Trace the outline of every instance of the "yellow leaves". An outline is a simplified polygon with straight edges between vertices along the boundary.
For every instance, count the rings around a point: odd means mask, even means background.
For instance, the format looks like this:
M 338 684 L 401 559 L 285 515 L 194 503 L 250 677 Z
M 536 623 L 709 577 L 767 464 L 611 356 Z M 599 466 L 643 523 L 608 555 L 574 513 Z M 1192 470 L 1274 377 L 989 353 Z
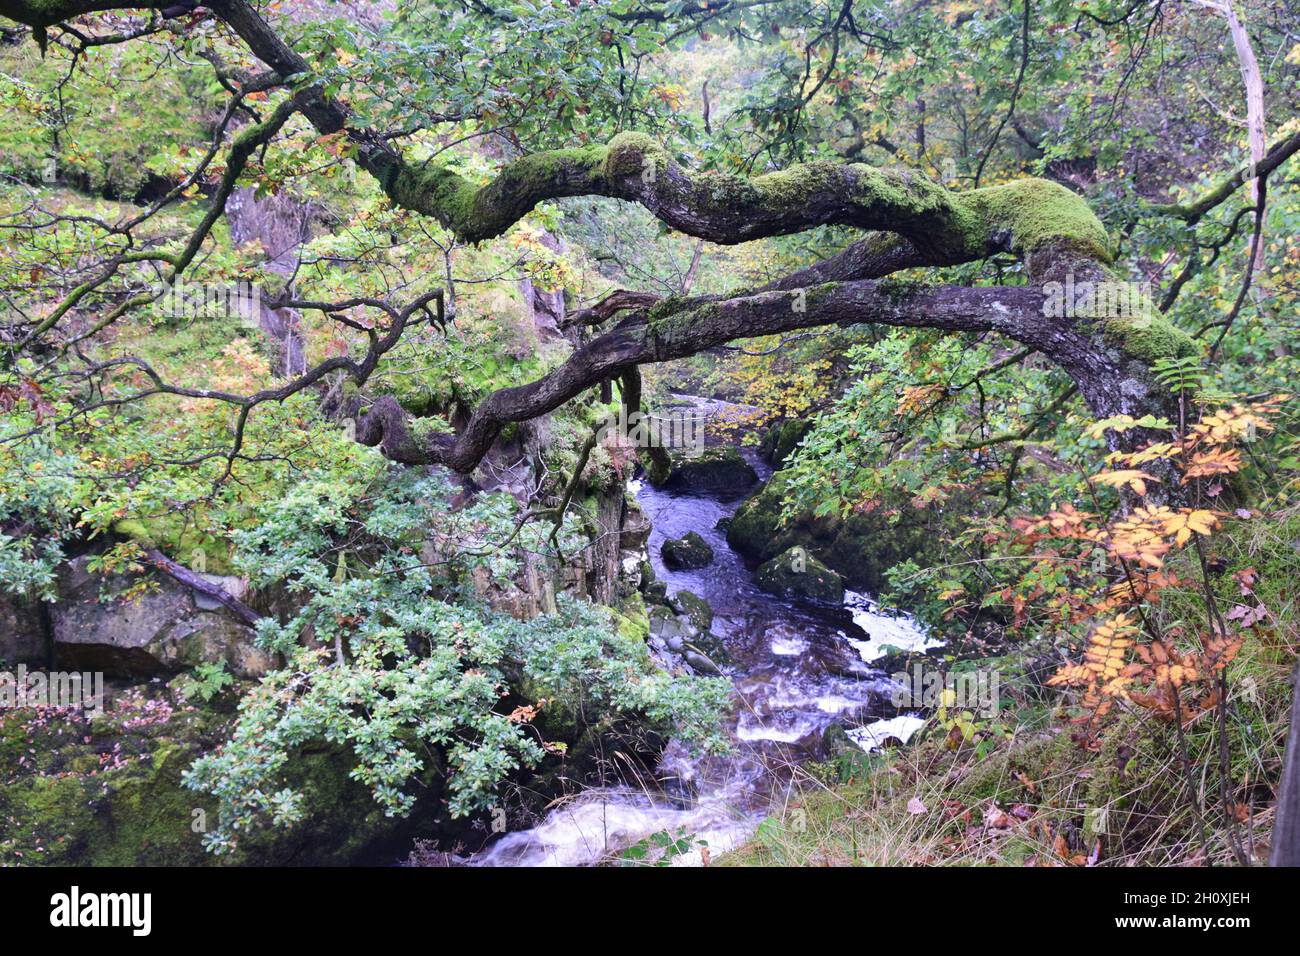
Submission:
M 678 111 L 687 100 L 687 91 L 680 84 L 664 84 L 655 87 L 651 90 L 651 94 L 657 97 L 671 110 Z
M 1163 566 L 1163 556 L 1169 551 L 1169 545 L 1164 539 L 1164 524 L 1175 514 L 1164 506 L 1140 507 L 1134 509 L 1131 517 L 1114 523 L 1111 529 L 1109 548 L 1119 559 L 1158 569 Z
M 1140 450 L 1132 453 L 1118 452 L 1113 453 L 1107 457 L 1107 462 L 1112 465 L 1119 464 L 1125 464 L 1132 468 L 1138 468 L 1153 461 L 1166 460 L 1173 456 L 1178 450 L 1179 446 L 1171 442 L 1158 442 L 1147 446 Z
M 1135 646 L 1132 636 L 1136 629 L 1134 621 L 1128 614 L 1119 614 L 1114 618 L 1098 625 L 1090 637 L 1089 646 L 1084 656 L 1085 667 L 1100 678 L 1109 681 L 1121 675 L 1129 648 Z
M 1187 543 L 1193 534 L 1206 535 L 1210 534 L 1218 524 L 1218 519 L 1214 512 L 1206 510 L 1181 509 L 1176 513 L 1164 519 L 1164 533 L 1174 535 L 1175 544 L 1180 547 Z
M 1147 492 L 1146 482 L 1159 482 L 1159 479 L 1145 472 L 1135 469 L 1121 469 L 1100 472 L 1093 476 L 1093 480 L 1110 487 L 1117 488 L 1129 487 L 1138 495 L 1145 496 Z
M 912 414 L 922 411 L 930 403 L 931 399 L 944 392 L 946 388 L 940 384 L 929 384 L 925 385 L 904 387 L 897 408 L 897 412 L 900 416 Z
M 1135 619 L 1127 613 L 1122 613 L 1097 625 L 1090 636 L 1082 664 L 1065 664 L 1046 682 L 1050 685 L 1087 685 L 1095 691 L 1100 683 L 1106 696 L 1122 696 L 1129 677 L 1126 665 L 1129 650 L 1135 646 L 1134 635 L 1136 631 Z

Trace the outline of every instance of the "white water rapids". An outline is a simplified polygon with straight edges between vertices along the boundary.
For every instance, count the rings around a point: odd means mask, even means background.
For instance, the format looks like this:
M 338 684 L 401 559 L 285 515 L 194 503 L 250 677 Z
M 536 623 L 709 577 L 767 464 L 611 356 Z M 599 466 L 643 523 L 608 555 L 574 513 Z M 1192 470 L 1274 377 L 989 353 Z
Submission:
M 505 834 L 471 859 L 474 865 L 541 866 L 588 865 L 606 860 L 661 830 L 705 841 L 713 858 L 745 841 L 787 792 L 793 767 L 817 756 L 823 730 L 834 720 L 844 724 L 851 738 L 866 750 L 892 736 L 905 741 L 923 723 L 918 717 L 894 713 L 888 702 L 892 685 L 885 674 L 868 666 L 890 647 L 918 651 L 937 645 L 911 618 L 882 613 L 868 597 L 848 591 L 843 609 L 780 600 L 756 587 L 753 574 L 714 525 L 734 512 L 741 500 L 665 492 L 645 484 L 637 489 L 637 498 L 654 526 L 648 546 L 655 571 L 673 593 L 687 589 L 705 598 L 715 610 L 713 632 L 723 637 L 736 665 L 727 671 L 734 684 L 735 708 L 728 721 L 735 748 L 725 757 L 692 757 L 679 742 L 668 744 L 656 770 L 664 786 L 648 791 L 615 786 L 589 789 L 551 808 L 535 828 Z M 715 561 L 704 569 L 676 572 L 665 569 L 658 555 L 663 541 L 694 529 L 715 549 Z M 699 863 L 699 849 L 673 862 Z M 761 475 L 770 471 L 746 453 Z

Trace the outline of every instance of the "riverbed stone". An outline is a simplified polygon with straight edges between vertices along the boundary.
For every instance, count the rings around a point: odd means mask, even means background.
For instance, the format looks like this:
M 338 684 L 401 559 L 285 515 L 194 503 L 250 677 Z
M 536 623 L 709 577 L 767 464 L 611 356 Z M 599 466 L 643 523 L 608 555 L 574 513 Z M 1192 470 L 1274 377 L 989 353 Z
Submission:
M 839 605 L 843 603 L 844 583 L 839 574 L 827 567 L 804 549 L 796 546 L 760 566 L 756 574 L 757 583 L 762 589 L 786 598 L 801 598 Z
M 713 609 L 705 599 L 688 590 L 680 590 L 669 599 L 669 606 L 679 613 L 685 615 L 701 632 L 710 630 L 714 616 Z
M 665 566 L 672 570 L 685 570 L 703 568 L 714 561 L 714 553 L 712 547 L 696 532 L 692 531 L 678 539 L 666 539 L 661 548 L 661 556 Z
M 671 467 L 663 483 L 663 487 L 673 490 L 726 495 L 740 495 L 752 488 L 759 480 L 755 471 L 735 447 L 720 447 L 706 450 L 698 454 L 673 456 Z

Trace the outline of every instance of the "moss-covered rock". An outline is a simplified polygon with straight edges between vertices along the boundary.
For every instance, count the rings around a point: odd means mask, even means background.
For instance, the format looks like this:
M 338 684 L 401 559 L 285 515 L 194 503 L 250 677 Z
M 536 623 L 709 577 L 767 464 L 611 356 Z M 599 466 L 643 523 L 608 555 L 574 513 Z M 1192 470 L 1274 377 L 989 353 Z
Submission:
M 915 509 L 903 495 L 897 495 L 870 511 L 855 512 L 842 521 L 832 517 L 818 518 L 805 514 L 782 521 L 782 500 L 788 479 L 778 471 L 763 489 L 740 505 L 726 533 L 729 546 L 752 561 L 766 562 L 797 545 L 841 575 L 851 588 L 878 593 L 885 587 L 885 571 L 908 557 L 923 565 L 941 563 L 944 543 L 957 528 L 961 507 L 949 506 L 941 513 L 933 509 Z
M 794 547 L 760 566 L 756 574 L 756 581 L 761 588 L 785 598 L 801 598 L 839 605 L 843 603 L 844 591 L 843 578 L 801 548 Z
M 680 590 L 669 599 L 669 606 L 680 614 L 684 614 L 693 625 L 702 632 L 708 632 L 711 628 L 714 616 L 713 609 L 705 599 L 688 590 Z
M 774 469 L 785 465 L 785 461 L 807 434 L 813 430 L 813 419 L 792 419 L 782 424 L 772 434 L 771 448 L 768 452 L 767 461 Z
M 433 832 L 436 822 L 446 823 L 437 800 L 440 788 L 436 765 L 425 771 L 421 809 L 405 820 L 387 818 L 366 787 L 349 777 L 356 761 L 346 752 L 325 743 L 300 748 L 286 767 L 286 782 L 303 794 L 306 810 L 303 822 L 289 829 L 261 828 L 243 836 L 234 852 L 217 858 L 202 847 L 202 835 L 216 823 L 216 802 L 183 786 L 182 775 L 196 757 L 223 741 L 232 713 L 186 703 L 167 688 L 122 692 L 104 713 L 90 720 L 80 715 L 26 708 L 0 712 L 0 864 L 91 866 L 332 865 L 381 862 L 398 859 L 413 837 Z
M 681 538 L 665 540 L 661 548 L 661 557 L 666 567 L 672 570 L 685 570 L 702 568 L 712 563 L 714 559 L 713 549 L 697 532 L 691 531 Z
M 674 457 L 671 467 L 662 483 L 664 487 L 673 490 L 719 494 L 742 494 L 758 482 L 758 475 L 751 466 L 734 447 L 709 449 L 697 455 Z
M 787 476 L 779 470 L 761 490 L 740 505 L 727 527 L 727 541 L 732 548 L 750 560 L 766 561 L 797 544 L 819 553 L 833 542 L 839 524 L 838 520 L 832 517 L 814 519 L 811 515 L 798 515 L 787 521 L 782 521 L 783 507 L 782 500 L 787 487 Z

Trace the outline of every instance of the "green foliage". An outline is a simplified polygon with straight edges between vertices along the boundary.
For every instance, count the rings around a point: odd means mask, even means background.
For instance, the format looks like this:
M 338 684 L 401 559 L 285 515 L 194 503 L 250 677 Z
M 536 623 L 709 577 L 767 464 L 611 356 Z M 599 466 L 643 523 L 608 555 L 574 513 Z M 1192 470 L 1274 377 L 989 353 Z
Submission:
M 674 861 L 686 856 L 697 848 L 707 848 L 708 844 L 706 840 L 696 838 L 695 834 L 687 832 L 684 827 L 678 827 L 675 831 L 663 830 L 658 831 L 632 845 L 621 852 L 619 859 L 620 865 L 648 865 L 658 867 L 668 867 L 674 865 Z
M 471 598 L 450 598 L 461 575 L 480 565 L 505 578 L 518 566 L 502 544 L 512 536 L 515 517 L 507 496 L 486 496 L 471 507 L 447 514 L 447 480 L 398 470 L 351 502 L 326 483 L 303 483 L 265 511 L 259 525 L 237 534 L 237 561 L 259 587 L 277 583 L 303 598 L 300 610 L 283 623 L 268 617 L 258 624 L 259 643 L 286 656 L 286 666 L 270 674 L 242 700 L 236 727 L 226 747 L 197 761 L 187 777 L 188 785 L 218 798 L 221 824 L 205 838 L 210 849 L 226 853 L 260 817 L 284 826 L 301 820 L 301 794 L 282 784 L 281 775 L 293 751 L 318 740 L 349 748 L 358 761 L 352 776 L 370 789 L 387 815 L 406 815 L 416 803 L 410 782 L 429 770 L 445 775 L 451 816 L 461 817 L 491 805 L 498 787 L 516 771 L 540 762 L 546 747 L 525 723 L 500 709 L 519 679 L 539 700 L 595 719 L 604 714 L 634 714 L 701 747 L 724 747 L 717 720 L 727 696 L 727 682 L 676 678 L 654 668 L 642 639 L 616 628 L 608 611 L 562 598 L 560 614 L 521 622 L 490 611 Z

